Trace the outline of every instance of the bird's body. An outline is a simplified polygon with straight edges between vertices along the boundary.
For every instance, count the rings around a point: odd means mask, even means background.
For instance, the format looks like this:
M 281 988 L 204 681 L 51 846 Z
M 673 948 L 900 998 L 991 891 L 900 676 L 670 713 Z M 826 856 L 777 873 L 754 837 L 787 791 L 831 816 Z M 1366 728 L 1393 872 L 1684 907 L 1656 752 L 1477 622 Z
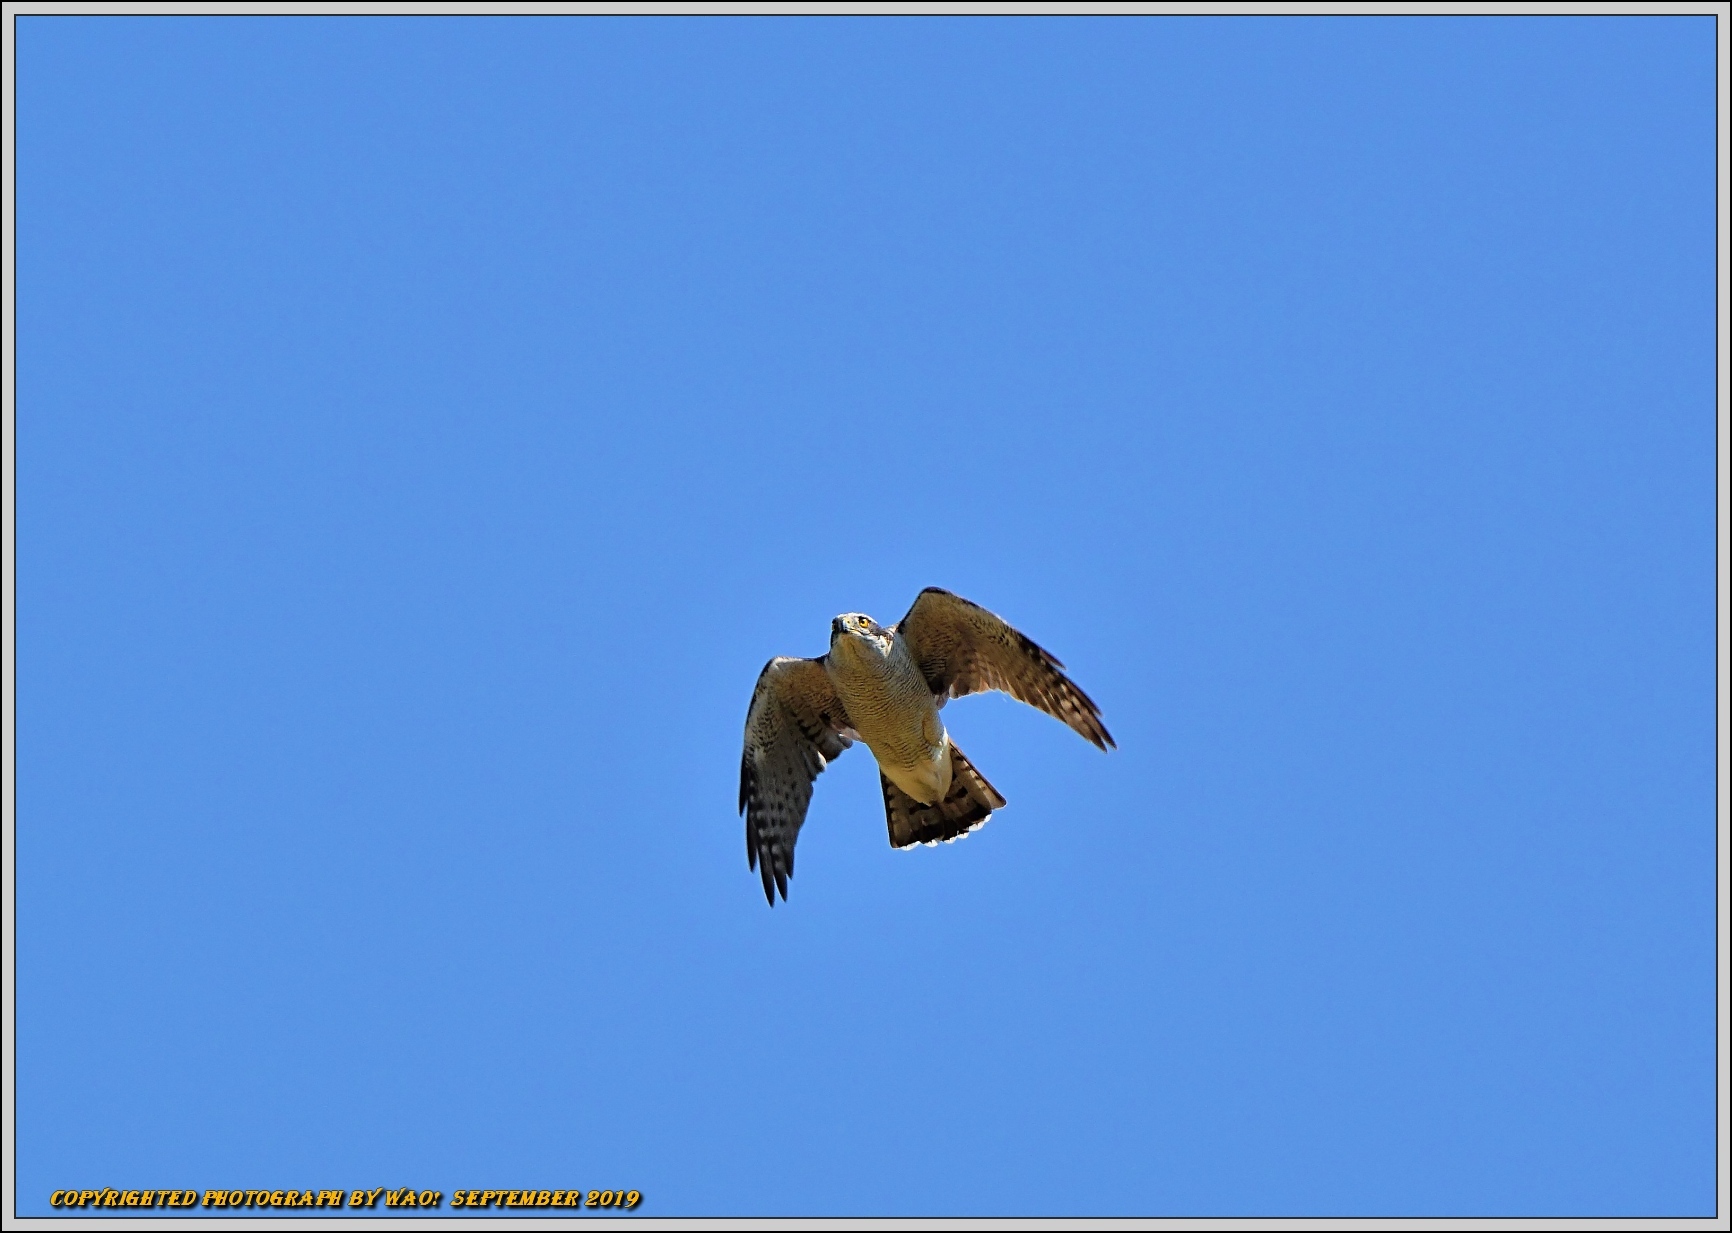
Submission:
M 818 659 L 776 658 L 761 673 L 748 716 L 741 774 L 740 809 L 746 815 L 748 862 L 758 869 L 771 904 L 793 871 L 793 850 L 817 775 L 856 739 L 868 744 L 879 764 L 891 845 L 900 848 L 955 840 L 980 826 L 1006 801 L 953 743 L 937 713 L 948 698 L 998 689 L 1055 716 L 1103 750 L 1114 744 L 1094 703 L 1060 671 L 1060 662 L 992 613 L 937 587 L 926 589 L 897 627 L 886 629 L 860 613 L 845 614 L 832 621 L 830 652 Z
M 859 613 L 837 618 L 825 668 L 860 740 L 871 749 L 884 776 L 916 801 L 929 804 L 942 800 L 950 785 L 952 774 L 949 745 L 934 696 L 914 662 L 906 640 L 898 633 L 882 630 Z

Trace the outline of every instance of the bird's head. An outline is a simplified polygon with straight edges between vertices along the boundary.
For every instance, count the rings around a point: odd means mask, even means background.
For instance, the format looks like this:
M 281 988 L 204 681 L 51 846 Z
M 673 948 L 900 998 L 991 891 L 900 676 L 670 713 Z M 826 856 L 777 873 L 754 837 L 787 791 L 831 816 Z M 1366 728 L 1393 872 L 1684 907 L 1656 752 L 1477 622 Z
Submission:
M 880 654 L 888 654 L 892 647 L 894 639 L 890 631 L 880 626 L 870 617 L 860 613 L 850 613 L 838 616 L 832 621 L 831 640 L 832 648 L 836 647 L 839 641 L 847 640 L 853 642 L 856 649 L 864 650 L 869 647 Z

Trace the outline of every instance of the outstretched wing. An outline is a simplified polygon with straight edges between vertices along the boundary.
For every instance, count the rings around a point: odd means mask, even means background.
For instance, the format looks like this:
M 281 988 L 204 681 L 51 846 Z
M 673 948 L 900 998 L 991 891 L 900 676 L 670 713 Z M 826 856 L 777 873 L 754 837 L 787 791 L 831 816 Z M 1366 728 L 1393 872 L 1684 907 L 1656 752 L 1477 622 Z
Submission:
M 770 661 L 760 675 L 747 716 L 738 807 L 746 816 L 746 840 L 749 866 L 759 870 L 767 898 L 773 907 L 777 890 L 786 900 L 787 879 L 792 876 L 794 845 L 806 815 L 815 777 L 853 742 L 850 723 L 821 660 L 780 657 Z
M 933 693 L 941 700 L 991 690 L 999 690 L 1056 717 L 1101 749 L 1117 746 L 1104 726 L 1097 705 L 1061 671 L 1060 661 L 994 614 L 941 588 L 926 588 L 897 627 Z

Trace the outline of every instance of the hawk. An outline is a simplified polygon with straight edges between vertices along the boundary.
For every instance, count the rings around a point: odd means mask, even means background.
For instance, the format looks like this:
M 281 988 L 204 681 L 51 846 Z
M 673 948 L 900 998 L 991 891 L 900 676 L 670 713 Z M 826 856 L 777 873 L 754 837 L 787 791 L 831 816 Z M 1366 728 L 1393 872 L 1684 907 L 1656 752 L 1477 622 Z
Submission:
M 1006 801 L 954 744 L 937 714 L 948 699 L 990 690 L 1002 691 L 1059 719 L 1103 751 L 1115 745 L 1094 702 L 1060 671 L 1060 661 L 994 614 L 944 589 L 925 588 L 900 623 L 888 630 L 861 613 L 843 614 L 832 621 L 829 653 L 817 659 L 774 657 L 760 674 L 747 716 L 738 808 L 745 815 L 748 864 L 759 872 L 766 897 L 773 908 L 778 890 L 785 901 L 795 845 L 818 774 L 856 740 L 865 742 L 879 765 L 891 846 L 898 848 L 956 840 L 984 824 Z

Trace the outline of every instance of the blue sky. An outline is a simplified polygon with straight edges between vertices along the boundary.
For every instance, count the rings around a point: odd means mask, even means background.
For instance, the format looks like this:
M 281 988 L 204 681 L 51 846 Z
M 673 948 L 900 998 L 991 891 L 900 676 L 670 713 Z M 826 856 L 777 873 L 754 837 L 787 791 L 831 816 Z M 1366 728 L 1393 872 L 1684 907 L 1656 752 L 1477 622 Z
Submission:
M 622 20 L 35 19 L 17 22 L 18 1212 L 42 1213 L 58 1187 L 636 1187 L 646 1214 L 1711 1215 L 1714 1204 L 1714 19 Z M 1101 706 L 1120 748 L 1103 756 L 1051 719 L 996 695 L 951 704 L 949 730 L 1011 804 L 961 844 L 892 852 L 870 753 L 854 749 L 819 780 L 787 904 L 766 908 L 734 810 L 742 723 L 757 671 L 773 654 L 820 655 L 837 612 L 897 619 L 927 584 L 978 600 L 1054 651 Z

